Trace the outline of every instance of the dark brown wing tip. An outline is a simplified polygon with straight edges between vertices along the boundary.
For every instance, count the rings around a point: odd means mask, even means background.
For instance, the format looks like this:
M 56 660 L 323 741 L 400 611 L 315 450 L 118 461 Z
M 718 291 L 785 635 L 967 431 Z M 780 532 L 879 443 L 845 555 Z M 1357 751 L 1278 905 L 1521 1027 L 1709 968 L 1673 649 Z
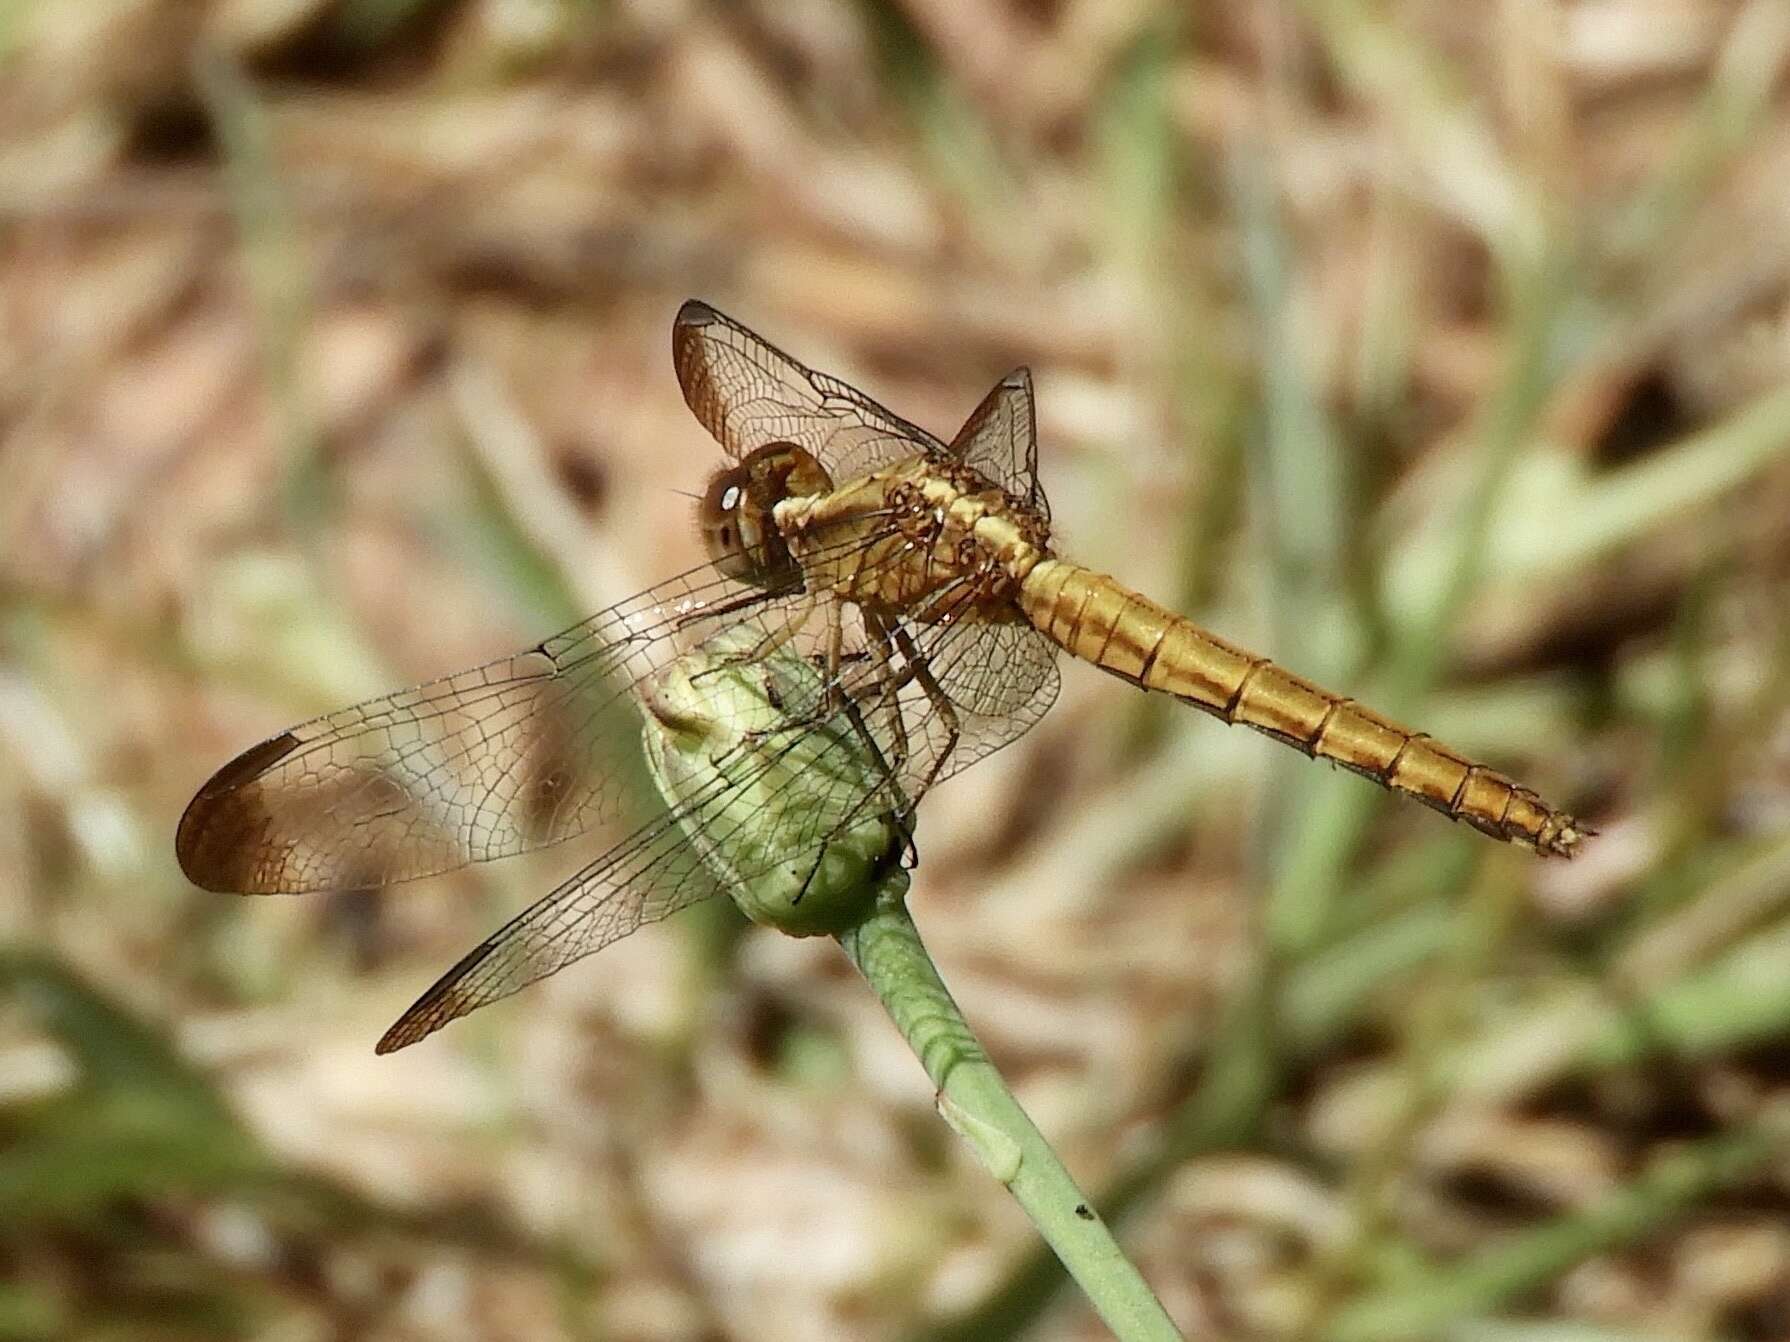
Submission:
M 245 889 L 243 859 L 254 837 L 252 824 L 258 813 L 251 795 L 243 790 L 300 745 L 298 738 L 288 731 L 249 748 L 223 766 L 199 789 L 182 814 L 176 833 L 176 857 L 182 871 L 195 886 L 218 893 L 233 893 Z
M 706 358 L 700 332 L 719 320 L 719 313 L 701 300 L 685 300 L 678 311 L 672 328 L 672 359 L 674 371 L 686 404 L 711 433 L 719 438 L 719 428 L 708 404 Z
M 380 1056 L 388 1055 L 419 1041 L 431 1031 L 426 1029 L 419 1032 L 410 1027 L 407 1016 L 398 1021 L 383 1034 L 375 1046 L 375 1055 Z
M 720 315 L 714 308 L 705 302 L 695 299 L 687 299 L 681 305 L 674 320 L 674 336 L 685 329 L 707 325 L 719 319 Z
M 381 1036 L 375 1047 L 376 1055 L 387 1055 L 419 1042 L 442 1027 L 458 1013 L 444 1013 L 434 1005 L 434 989 L 412 1006 Z
M 204 805 L 207 799 L 201 796 L 189 803 L 177 827 L 175 850 L 178 866 L 190 883 L 202 889 L 216 893 L 234 893 L 225 882 L 225 876 L 214 863 L 214 848 L 204 841 L 211 831 L 209 806 Z
M 374 1048 L 377 1055 L 388 1054 L 420 1041 L 452 1021 L 466 1015 L 478 1002 L 469 1003 L 463 986 L 473 970 L 491 958 L 497 947 L 492 943 L 502 937 L 501 931 L 496 937 L 481 944 L 465 955 L 422 994 L 383 1035 Z
M 242 784 L 260 776 L 299 746 L 300 742 L 292 732 L 284 732 L 244 751 L 221 768 L 204 784 L 194 800 L 209 799 L 237 790 Z

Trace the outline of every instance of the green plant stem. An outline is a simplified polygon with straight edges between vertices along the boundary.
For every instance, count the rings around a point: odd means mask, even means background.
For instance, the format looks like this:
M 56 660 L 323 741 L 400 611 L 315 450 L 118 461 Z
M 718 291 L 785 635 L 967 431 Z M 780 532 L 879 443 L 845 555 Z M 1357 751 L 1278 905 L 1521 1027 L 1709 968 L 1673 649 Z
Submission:
M 1782 1155 L 1790 1135 L 1782 1115 L 1768 1115 L 1748 1127 L 1689 1146 L 1656 1163 L 1633 1182 L 1589 1208 L 1516 1235 L 1458 1265 L 1430 1273 L 1413 1283 L 1355 1300 L 1336 1315 L 1325 1335 L 1332 1342 L 1388 1342 L 1391 1338 L 1434 1337 L 1455 1320 L 1498 1307 L 1545 1284 L 1576 1263 L 1595 1254 L 1633 1242 L 1672 1222 L 1712 1194 L 1750 1177 Z
M 793 935 L 833 934 L 881 1000 L 936 1087 L 939 1112 L 1015 1197 L 1104 1321 L 1123 1342 L 1156 1342 L 1181 1336 L 1097 1212 L 1009 1091 L 940 978 L 906 910 L 907 871 L 897 859 L 905 845 L 903 828 L 890 817 L 867 813 L 865 802 L 883 796 L 884 779 L 861 733 L 834 721 L 819 726 L 791 716 L 790 705 L 824 703 L 820 670 L 788 647 L 753 657 L 759 635 L 745 625 L 714 636 L 654 674 L 640 695 L 646 768 L 710 870 L 748 918 Z M 783 821 L 799 812 L 808 830 L 793 830 Z M 804 833 L 828 835 L 815 850 Z
M 969 1027 L 936 970 L 905 907 L 906 873 L 897 872 L 879 893 L 874 910 L 862 923 L 838 937 L 841 946 L 875 991 L 938 1090 L 940 1113 L 972 1146 L 985 1166 L 1008 1188 L 1109 1328 L 1121 1339 L 1175 1339 L 1181 1336 L 1156 1297 L 1116 1243 L 1107 1225 L 1015 1099 Z

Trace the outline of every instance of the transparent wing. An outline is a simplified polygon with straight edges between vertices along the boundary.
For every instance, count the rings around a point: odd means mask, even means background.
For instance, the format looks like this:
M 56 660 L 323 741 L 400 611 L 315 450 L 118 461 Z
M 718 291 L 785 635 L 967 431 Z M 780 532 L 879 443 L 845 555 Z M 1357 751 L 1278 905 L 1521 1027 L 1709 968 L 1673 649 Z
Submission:
M 183 871 L 201 888 L 244 893 L 296 893 L 381 886 L 555 844 L 600 824 L 629 824 L 629 799 L 639 791 L 639 718 L 630 692 L 637 683 L 722 627 L 748 621 L 771 639 L 800 629 L 813 603 L 799 592 L 769 595 L 720 578 L 706 565 L 638 594 L 521 654 L 314 719 L 263 742 L 224 766 L 196 795 L 180 821 L 175 848 Z
M 522 654 L 313 720 L 252 748 L 220 770 L 190 803 L 176 838 L 181 867 L 201 887 L 257 893 L 290 893 L 383 885 L 555 843 L 600 824 L 626 837 L 463 959 L 395 1025 L 380 1047 L 397 1048 L 720 889 L 689 836 L 693 827 L 710 847 L 726 848 L 742 821 L 735 797 L 754 780 L 736 773 L 712 794 L 669 808 L 646 779 L 641 760 L 638 696 L 642 683 L 694 648 L 720 636 L 792 649 L 816 670 L 801 685 L 783 687 L 782 710 L 790 724 L 811 726 L 820 744 L 808 775 L 837 756 L 867 748 L 882 766 L 871 782 L 851 784 L 827 806 L 778 807 L 772 798 L 750 822 L 768 863 L 802 857 L 866 815 L 908 813 L 926 789 L 1021 735 L 1047 710 L 1058 689 L 1052 644 L 1026 625 L 979 623 L 970 585 L 941 594 L 936 623 L 907 627 L 909 655 L 867 630 L 855 606 L 838 604 L 842 651 L 836 664 L 819 600 L 799 592 L 760 594 L 716 579 L 705 567 L 643 592 Z M 911 671 L 923 664 L 933 689 Z
M 738 459 L 769 442 L 792 442 L 810 451 L 839 482 L 920 453 L 939 455 L 945 451 L 940 441 L 840 380 L 808 368 L 756 334 L 703 303 L 693 300 L 683 303 L 673 325 L 673 360 L 687 406 L 730 456 Z
M 415 1043 L 455 1019 L 512 994 L 638 929 L 721 891 L 720 884 L 669 812 L 614 848 L 517 916 L 459 961 L 420 997 L 383 1036 L 375 1048 L 381 1055 Z
M 1022 366 L 997 383 L 972 414 L 949 447 L 839 379 L 810 369 L 755 333 L 700 301 L 685 301 L 672 328 L 674 365 L 688 407 L 735 460 L 770 442 L 792 441 L 812 452 L 839 482 L 920 453 L 962 459 L 1049 521 L 1049 507 L 1037 478 L 1035 419 L 1030 371 Z
M 1009 493 L 1025 501 L 1043 520 L 1049 522 L 1049 507 L 1037 478 L 1037 439 L 1031 375 L 1029 369 L 1020 366 L 997 383 L 967 419 L 948 450 Z
M 804 737 L 803 806 L 781 808 L 774 797 L 743 821 L 728 792 L 752 786 L 752 776 L 737 777 L 656 817 L 495 933 L 443 976 L 407 1011 L 379 1043 L 381 1053 L 404 1047 L 485 1004 L 503 998 L 634 930 L 712 894 L 721 887 L 685 831 L 699 827 L 705 842 L 725 849 L 744 825 L 752 826 L 754 842 L 778 861 L 800 860 L 864 816 L 907 810 L 927 787 L 1007 744 L 1029 729 L 1054 701 L 1058 686 L 1054 646 L 1028 626 L 981 624 L 963 618 L 912 629 L 913 645 L 951 704 L 946 715 L 918 682 L 877 658 L 860 629 L 849 635 L 837 676 L 784 692 L 783 711 L 789 723 L 812 723 L 816 734 Z M 869 751 L 884 767 L 868 779 L 839 756 Z M 843 793 L 818 806 L 813 794 L 818 774 Z M 965 590 L 961 613 L 968 614 L 972 594 Z M 832 689 L 849 708 L 834 708 Z

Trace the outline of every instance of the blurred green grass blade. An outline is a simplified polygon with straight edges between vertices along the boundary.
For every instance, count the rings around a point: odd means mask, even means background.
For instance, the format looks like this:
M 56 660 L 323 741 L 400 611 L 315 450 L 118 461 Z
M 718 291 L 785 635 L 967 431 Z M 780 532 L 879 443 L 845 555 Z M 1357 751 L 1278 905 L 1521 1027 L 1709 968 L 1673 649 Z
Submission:
M 1720 539 L 1689 576 L 1662 656 L 1670 668 L 1669 697 L 1660 716 L 1658 746 L 1650 763 L 1645 793 L 1660 798 L 1663 855 L 1648 878 L 1643 880 L 1632 907 L 1638 915 L 1673 907 L 1693 893 L 1682 859 L 1690 853 L 1703 851 L 1720 827 L 1720 812 L 1725 802 L 1727 759 L 1707 751 L 1720 732 L 1712 675 L 1719 656 L 1719 636 L 1715 608 L 1723 585 L 1719 572 L 1730 568 L 1734 537 Z
M 1358 1017 L 1362 1004 L 1387 985 L 1456 944 L 1464 928 L 1456 910 L 1448 903 L 1438 901 L 1395 916 L 1303 961 L 1288 977 L 1279 1012 L 1283 1043 L 1302 1052 L 1319 1050 L 1345 1022 Z
M 1687 912 L 1672 919 L 1679 931 L 1667 942 L 1644 932 L 1631 941 L 1635 951 L 1616 955 L 1613 988 L 1577 980 L 1547 989 L 1525 1004 L 1500 1015 L 1476 1035 L 1447 1049 L 1435 1066 L 1442 1082 L 1461 1103 L 1490 1104 L 1527 1094 L 1566 1076 L 1630 1065 L 1668 1052 L 1678 1059 L 1708 1057 L 1790 1033 L 1790 977 L 1782 969 L 1790 960 L 1790 921 L 1779 919 L 1735 944 L 1727 945 L 1731 923 Z M 1364 1122 L 1376 1123 L 1408 1102 L 1410 1082 L 1393 1067 L 1382 1063 L 1358 1073 L 1349 1083 L 1364 1100 Z M 1768 883 L 1772 896 L 1781 895 L 1785 845 L 1780 842 L 1718 884 L 1756 920 L 1764 902 L 1749 893 L 1749 886 Z
M 1293 253 L 1269 181 L 1245 155 L 1231 162 L 1230 190 L 1243 226 L 1243 259 L 1265 377 L 1261 444 L 1250 472 L 1265 520 L 1264 602 L 1272 613 L 1274 654 L 1322 679 L 1336 678 L 1355 652 L 1340 636 L 1343 629 L 1346 486 L 1338 438 L 1305 369 L 1292 271 Z M 1315 771 L 1291 772 L 1297 761 L 1275 761 L 1291 799 L 1267 837 L 1273 874 L 1264 915 L 1264 943 L 1219 1023 L 1196 1091 L 1165 1126 L 1161 1148 L 1117 1181 L 1100 1204 L 1108 1218 L 1121 1217 L 1148 1197 L 1170 1171 L 1199 1153 L 1245 1142 L 1258 1130 L 1285 1072 L 1276 1011 L 1284 965 L 1318 938 L 1329 921 L 1342 864 L 1329 863 L 1325 878 L 1289 885 L 1281 879 L 1287 836 L 1317 834 L 1345 847 L 1360 827 L 1351 820 L 1360 804 L 1345 781 Z M 1031 1268 L 1012 1282 L 1005 1306 L 1020 1305 L 1019 1290 L 1035 1310 L 1048 1301 L 1044 1273 Z
M 1660 1160 L 1622 1189 L 1584 1211 L 1515 1234 L 1459 1264 L 1429 1273 L 1424 1280 L 1353 1300 L 1338 1312 L 1323 1335 L 1331 1342 L 1392 1342 L 1396 1339 L 1432 1337 L 1456 1319 L 1498 1308 L 1544 1286 L 1574 1264 L 1599 1253 L 1638 1243 L 1686 1214 L 1707 1198 L 1758 1173 L 1782 1155 L 1790 1129 L 1778 1118 L 1687 1146 Z
M 1263 429 L 1259 451 L 1252 453 L 1278 637 L 1287 641 L 1280 655 L 1303 664 L 1322 663 L 1313 674 L 1334 674 L 1344 660 L 1320 639 L 1338 627 L 1311 626 L 1311 608 L 1333 600 L 1343 565 L 1344 529 L 1349 512 L 1339 435 L 1320 401 L 1307 366 L 1294 251 L 1272 186 L 1255 155 L 1238 154 L 1229 166 L 1233 200 L 1242 228 L 1242 257 L 1263 376 Z
M 1570 291 L 1564 258 L 1554 258 L 1529 270 L 1506 274 L 1508 345 L 1502 374 L 1473 431 L 1466 469 L 1466 483 L 1455 508 L 1446 512 L 1435 552 L 1427 557 L 1438 577 L 1426 600 L 1398 630 L 1386 674 L 1386 708 L 1395 715 L 1403 713 L 1434 686 L 1446 661 L 1451 630 L 1489 568 L 1494 524 L 1558 371 L 1552 357 L 1558 322 Z M 1406 556 L 1397 556 L 1393 567 L 1406 567 Z
M 1094 136 L 1098 148 L 1100 176 L 1107 185 L 1103 197 L 1111 243 L 1121 266 L 1129 273 L 1143 278 L 1159 270 L 1176 186 L 1177 145 L 1169 116 L 1167 80 L 1171 71 L 1172 37 L 1160 23 L 1147 29 L 1116 64 L 1094 116 Z
M 1736 17 L 1718 63 L 1690 119 L 1679 132 L 1676 144 L 1616 216 L 1602 251 L 1617 265 L 1645 264 L 1674 240 L 1697 209 L 1708 201 L 1711 186 L 1736 155 L 1752 145 L 1780 81 L 1790 41 L 1790 9 L 1779 0 L 1753 0 Z
M 1328 58 L 1346 86 L 1395 130 L 1402 156 L 1420 177 L 1432 203 L 1456 216 L 1481 237 L 1505 265 L 1526 266 L 1546 248 L 1541 199 L 1510 167 L 1470 82 L 1448 67 L 1410 25 L 1390 22 L 1382 6 L 1359 0 L 1302 0 L 1297 9 L 1309 20 Z
M 1293 250 L 1272 185 L 1253 155 L 1238 154 L 1230 164 L 1231 193 L 1242 228 L 1243 260 L 1264 380 L 1262 434 L 1250 474 L 1258 501 L 1264 563 L 1255 566 L 1267 588 L 1260 596 L 1271 616 L 1273 656 L 1323 683 L 1346 679 L 1357 650 L 1347 636 L 1344 527 L 1350 511 L 1339 439 L 1306 369 Z M 1273 875 L 1265 907 L 1265 931 L 1270 953 L 1287 954 L 1314 943 L 1328 921 L 1336 889 L 1334 881 L 1284 881 L 1288 849 L 1285 835 L 1335 832 L 1351 806 L 1349 781 L 1291 759 L 1275 758 L 1273 791 L 1287 803 L 1272 810 L 1267 834 Z
M 1555 484 L 1538 477 L 1522 499 L 1512 496 L 1502 508 L 1492 546 L 1493 561 L 1501 578 L 1564 572 L 1585 564 L 1739 488 L 1790 453 L 1790 387 L 1761 395 L 1713 426 L 1623 468 L 1592 479 L 1571 479 L 1578 460 L 1551 453 L 1539 458 L 1556 472 Z M 1543 488 L 1555 500 L 1552 507 L 1540 507 Z
M 116 1090 L 99 1095 L 84 1095 L 28 1114 L 28 1136 L 0 1158 L 0 1217 L 15 1223 L 48 1222 L 79 1223 L 103 1216 L 122 1199 L 235 1193 L 275 1178 L 276 1170 L 245 1131 L 226 1121 L 195 1121 L 189 1111 L 169 1103 L 165 1093 Z
M 214 1132 L 236 1128 L 229 1106 L 210 1079 L 179 1055 L 165 1036 L 88 984 L 75 972 L 47 955 L 28 951 L 0 951 L 0 995 L 14 1000 L 70 1052 L 87 1087 L 148 1097 L 193 1126 Z
M 26 8 L 23 4 L 10 3 L 0 5 L 0 62 L 8 61 L 15 57 L 20 38 L 20 31 Z
M 67 1049 L 80 1074 L 76 1087 L 59 1097 L 0 1107 L 8 1142 L 0 1151 L 0 1226 L 65 1225 L 102 1218 L 123 1199 L 169 1196 L 244 1196 L 288 1222 L 308 1223 L 316 1231 L 396 1233 L 587 1273 L 592 1269 L 575 1255 L 520 1233 L 482 1208 L 391 1209 L 333 1181 L 293 1169 L 267 1151 L 234 1113 L 212 1080 L 177 1054 L 160 1030 L 90 986 L 80 976 L 43 955 L 9 950 L 0 954 L 0 999 L 16 1004 Z
M 372 51 L 394 38 L 407 26 L 423 18 L 431 11 L 447 8 L 447 0 L 343 0 L 336 21 L 337 28 L 348 41 L 366 51 Z
M 1005 206 L 1021 195 L 1022 181 L 1008 161 L 992 128 L 975 104 L 956 87 L 925 40 L 899 6 L 889 0 L 864 0 L 862 8 L 877 54 L 879 71 L 892 99 L 907 118 L 938 183 L 968 206 L 976 220 L 997 228 L 1012 217 Z
M 519 504 L 487 462 L 507 456 L 516 461 L 539 460 L 539 444 L 523 437 L 533 431 L 492 395 L 480 396 L 470 390 L 460 392 L 466 434 L 480 433 L 490 441 L 478 450 L 463 441 L 460 457 L 470 488 L 470 507 L 444 522 L 451 533 L 445 548 L 456 554 L 471 552 L 503 601 L 521 606 L 520 617 L 527 628 L 559 630 L 587 616 L 557 555 L 539 540 L 521 514 Z M 462 379 L 469 387 L 484 385 L 482 379 Z
M 256 307 L 268 393 L 285 460 L 284 501 L 287 522 L 301 538 L 310 538 L 340 504 L 300 371 L 300 349 L 310 314 L 309 283 L 294 210 L 281 179 L 267 113 L 239 67 L 223 51 L 202 47 L 194 62 L 194 77 L 223 149 L 225 177 Z
M 1429 584 L 1425 600 L 1396 633 L 1385 665 L 1376 677 L 1369 701 L 1395 717 L 1408 717 L 1441 676 L 1453 628 L 1482 577 L 1492 519 L 1552 381 L 1550 354 L 1561 306 L 1568 291 L 1545 258 L 1531 270 L 1514 270 L 1504 275 L 1510 334 L 1504 371 L 1473 435 L 1469 481 L 1446 528 L 1438 528 L 1437 552 L 1429 556 L 1430 572 L 1441 576 Z M 1299 824 L 1291 826 L 1277 865 L 1271 924 L 1289 949 L 1310 949 L 1320 938 L 1339 886 L 1383 798 L 1381 794 L 1361 787 L 1338 787 Z
M 81 1077 L 70 1097 L 16 1109 L 11 1116 L 17 1139 L 0 1158 L 0 1219 L 84 1218 L 121 1196 L 237 1186 L 248 1173 L 265 1173 L 265 1161 L 210 1079 L 186 1062 L 159 1031 L 94 989 L 71 970 L 42 954 L 10 951 L 0 955 L 0 995 L 15 1002 L 68 1051 Z
M 0 1342 L 48 1342 L 53 1338 L 67 1337 L 71 1321 L 62 1305 L 48 1290 L 29 1284 L 0 1282 Z
M 1701 879 L 1695 896 L 1677 903 L 1631 936 L 1612 961 L 1612 972 L 1620 983 L 1646 986 L 1663 983 L 1713 959 L 1749 933 L 1783 917 L 1790 900 L 1790 835 L 1779 835 L 1749 849 L 1741 860 L 1723 862 L 1713 874 L 1707 870 L 1716 854 L 1700 849 Z
M 297 1169 L 261 1148 L 246 1131 L 223 1132 L 182 1121 L 180 1114 L 139 1094 L 120 1092 L 98 1101 L 84 1096 L 37 1107 L 31 1113 L 11 1116 L 12 1146 L 0 1156 L 0 1222 L 10 1227 L 66 1228 L 102 1224 L 122 1203 L 170 1197 L 238 1199 L 292 1233 L 340 1238 L 352 1235 L 399 1236 L 425 1243 L 453 1246 L 501 1260 L 538 1265 L 587 1281 L 603 1269 L 575 1248 L 530 1235 L 480 1204 L 391 1207 L 330 1179 Z
M 1616 470 L 1592 475 L 1578 456 L 1552 450 L 1527 451 L 1511 473 L 1509 488 L 1490 523 L 1484 546 L 1487 579 L 1505 586 L 1567 576 L 1742 488 L 1790 454 L 1790 388 L 1760 394 L 1717 424 Z M 1395 546 L 1386 569 L 1385 598 L 1388 611 L 1408 626 L 1441 602 L 1446 559 L 1457 543 L 1457 527 L 1443 514 L 1406 534 Z M 1469 466 L 1464 458 L 1454 469 L 1463 473 Z
M 1705 969 L 1664 988 L 1647 1000 L 1643 1022 L 1632 1022 L 1615 1013 L 1588 1040 L 1579 1060 L 1582 1067 L 1599 1070 L 1639 1061 L 1667 1047 L 1678 1058 L 1706 1058 L 1728 1050 L 1790 1036 L 1790 924 L 1786 921 L 1748 940 Z
M 1570 290 L 1551 262 L 1505 276 L 1510 332 L 1504 371 L 1474 433 L 1468 482 L 1445 527 L 1435 528 L 1436 548 L 1426 558 L 1425 595 L 1400 626 L 1368 701 L 1395 717 L 1408 717 L 1441 676 L 1454 626 L 1483 577 L 1492 520 L 1553 379 L 1550 355 L 1558 316 Z M 1306 825 L 1295 827 L 1279 868 L 1274 897 L 1284 909 L 1301 913 L 1282 924 L 1296 946 L 1309 946 L 1322 927 L 1313 914 L 1331 907 L 1338 881 L 1348 869 L 1382 797 L 1368 788 L 1345 788 Z M 1392 571 L 1407 569 L 1410 559 L 1400 556 Z

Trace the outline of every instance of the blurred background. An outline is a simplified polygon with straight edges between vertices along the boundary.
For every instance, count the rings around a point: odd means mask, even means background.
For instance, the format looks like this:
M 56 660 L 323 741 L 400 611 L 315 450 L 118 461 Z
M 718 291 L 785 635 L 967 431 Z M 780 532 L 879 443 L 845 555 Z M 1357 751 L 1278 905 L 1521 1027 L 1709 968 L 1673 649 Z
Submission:
M 563 853 L 369 894 L 247 901 L 191 889 L 172 860 L 181 806 L 225 758 L 300 718 L 517 649 L 700 558 L 689 503 L 720 455 L 681 403 L 667 349 L 677 303 L 698 295 L 946 438 L 1001 373 L 1030 364 L 1060 547 L 1276 658 L 1493 761 L 1602 829 L 1574 863 L 1538 861 L 1256 737 L 1069 665 L 1059 706 L 1021 742 L 938 790 L 922 810 L 913 910 L 974 1025 L 1190 1337 L 1297 1339 L 1776 1339 L 1790 1336 L 1790 602 L 1790 13 L 1779 0 L 1346 0 L 1181 6 L 1138 0 L 591 0 L 87 0 L 0 8 L 0 1338 L 567 1339 L 1102 1336 L 1006 1196 L 937 1120 L 925 1078 L 833 944 L 743 930 L 729 908 L 681 914 L 393 1058 L 372 1056 L 378 1034 L 445 966 L 566 871 Z

